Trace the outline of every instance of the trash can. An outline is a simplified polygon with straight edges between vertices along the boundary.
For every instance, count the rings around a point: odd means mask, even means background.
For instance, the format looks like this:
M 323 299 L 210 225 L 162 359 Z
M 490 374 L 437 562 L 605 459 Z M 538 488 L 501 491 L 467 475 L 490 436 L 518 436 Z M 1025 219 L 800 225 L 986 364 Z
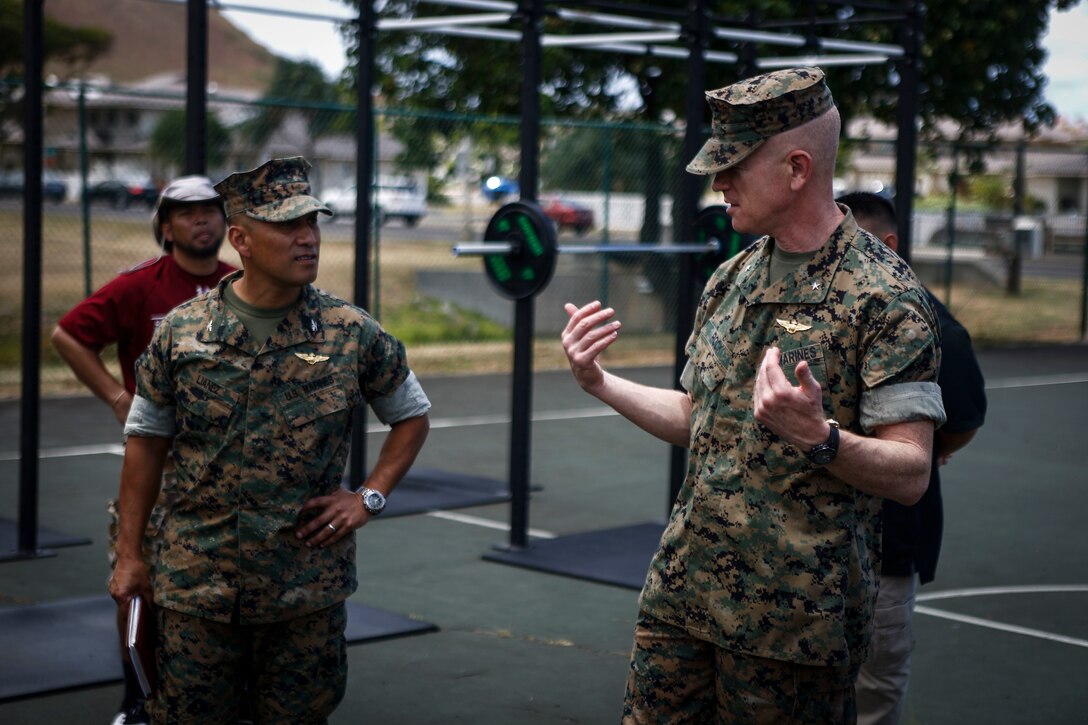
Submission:
M 1042 256 L 1044 248 L 1044 230 L 1042 221 L 1035 217 L 1023 215 L 1015 218 L 1013 222 L 1013 228 L 1014 240 L 1022 256 L 1034 259 Z

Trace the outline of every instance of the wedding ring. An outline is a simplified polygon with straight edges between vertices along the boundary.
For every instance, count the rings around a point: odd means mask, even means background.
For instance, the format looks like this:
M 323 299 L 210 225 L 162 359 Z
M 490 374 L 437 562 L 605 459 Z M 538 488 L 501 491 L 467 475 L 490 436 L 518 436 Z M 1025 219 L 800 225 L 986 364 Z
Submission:
M 327 526 L 329 529 L 335 533 L 337 530 L 335 526 L 334 526 L 330 523 L 328 523 Z

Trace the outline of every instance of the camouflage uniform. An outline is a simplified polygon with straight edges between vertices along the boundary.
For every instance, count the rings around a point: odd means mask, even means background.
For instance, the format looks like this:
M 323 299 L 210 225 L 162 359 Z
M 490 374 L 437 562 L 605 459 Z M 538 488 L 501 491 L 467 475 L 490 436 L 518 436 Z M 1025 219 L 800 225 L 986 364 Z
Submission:
M 342 697 L 347 669 L 343 654 L 344 600 L 357 588 L 354 534 L 322 547 L 309 547 L 294 534 L 316 511 L 301 511 L 306 501 L 341 488 L 354 407 L 392 394 L 410 377 L 404 347 L 363 310 L 308 285 L 268 340 L 255 340 L 224 299 L 224 290 L 245 272 L 225 277 L 214 291 L 177 307 L 162 320 L 150 345 L 137 364 L 136 426 L 146 400 L 154 410 L 173 411 L 173 453 L 178 479 L 178 498 L 166 520 L 153 585 L 161 620 L 160 668 L 166 677 L 149 710 L 158 722 L 231 722 L 236 677 L 215 674 L 224 661 L 240 660 L 239 642 L 251 642 L 256 669 L 254 715 L 259 722 L 323 722 Z M 219 184 L 229 212 L 257 215 L 239 204 L 252 204 L 270 221 L 289 220 L 323 207 L 309 195 L 304 166 L 283 168 L 272 162 L 244 176 L 245 190 L 239 191 L 229 185 L 239 174 Z M 287 717 L 290 701 L 301 708 Z M 313 658 L 308 663 L 297 659 L 301 652 Z
M 917 420 L 944 421 L 936 382 L 939 331 L 924 291 L 904 262 L 869 233 L 859 229 L 844 206 L 845 220 L 808 263 L 774 283 L 768 281 L 772 241 L 767 236 L 720 267 L 706 286 L 686 349 L 689 358 L 681 382 L 692 398 L 690 451 L 687 474 L 640 597 L 640 616 L 625 705 L 626 722 L 711 722 L 699 699 L 722 722 L 850 722 L 853 718 L 852 681 L 867 649 L 876 592 L 875 575 L 880 543 L 876 530 L 882 500 L 842 482 L 753 418 L 753 381 L 766 349 L 779 347 L 781 367 L 795 386 L 794 367 L 805 359 L 822 388 L 825 413 L 845 430 L 868 436 L 878 426 Z M 727 149 L 728 140 L 714 139 L 691 164 L 702 174 L 730 166 L 755 149 Z M 685 671 L 691 658 L 704 663 L 718 659 L 718 695 L 691 692 L 691 671 Z M 762 706 L 736 691 L 758 671 Z M 773 75 L 737 85 L 776 86 L 783 74 Z M 819 108 L 822 104 L 802 99 L 787 108 Z M 715 111 L 719 129 L 729 126 Z M 811 116 L 792 117 L 794 127 Z M 712 93 L 730 97 L 730 88 Z
M 243 629 L 198 617 L 192 617 L 162 608 L 158 610 L 161 636 L 172 643 L 172 656 L 159 662 L 159 685 L 150 711 L 157 722 L 205 725 L 215 723 L 234 724 L 247 719 L 239 709 L 245 694 L 235 672 L 239 652 L 244 652 L 255 661 L 263 663 L 259 690 L 266 695 L 253 704 L 252 721 L 258 723 L 281 723 L 285 725 L 307 725 L 324 723 L 343 697 L 345 691 L 346 651 L 343 634 L 346 622 L 346 609 L 342 602 L 325 610 L 275 623 Z
M 303 504 L 312 497 L 330 494 L 340 487 L 348 449 L 352 408 L 394 391 L 409 375 L 404 347 L 363 311 L 310 285 L 268 342 L 254 340 L 222 300 L 223 289 L 242 273 L 226 277 L 212 293 L 179 306 L 164 319 L 138 367 L 138 395 L 159 406 L 176 408 L 176 433 L 173 441 L 179 498 L 167 519 L 155 583 L 157 605 L 220 622 L 231 622 L 237 599 L 240 624 L 268 623 L 322 609 L 343 600 L 356 589 L 354 541 L 350 536 L 324 548 L 310 548 L 295 537 Z
M 143 541 L 143 558 L 152 572 L 157 564 L 158 551 L 160 547 L 164 518 L 177 497 L 176 483 L 177 477 L 169 464 L 163 474 L 159 496 L 150 514 Z M 119 522 L 118 499 L 114 498 L 107 501 L 107 512 L 109 516 L 107 546 L 107 554 L 111 571 L 116 566 L 117 554 L 116 550 L 119 531 Z

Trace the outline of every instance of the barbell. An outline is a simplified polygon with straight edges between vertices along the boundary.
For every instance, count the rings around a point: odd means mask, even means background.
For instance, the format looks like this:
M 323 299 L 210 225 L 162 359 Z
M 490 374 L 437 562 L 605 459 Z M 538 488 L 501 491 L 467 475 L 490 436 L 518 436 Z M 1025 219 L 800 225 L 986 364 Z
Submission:
M 513 300 L 535 296 L 545 288 L 553 276 L 558 254 L 643 254 L 666 255 L 694 254 L 696 275 L 705 283 L 721 263 L 735 254 L 757 237 L 734 231 L 724 205 L 709 206 L 700 211 L 696 220 L 696 243 L 659 245 L 637 244 L 607 245 L 558 245 L 555 225 L 537 204 L 529 201 L 516 201 L 499 208 L 489 222 L 481 242 L 458 244 L 451 249 L 454 256 L 479 256 L 483 258 L 485 273 L 490 282 L 501 295 Z

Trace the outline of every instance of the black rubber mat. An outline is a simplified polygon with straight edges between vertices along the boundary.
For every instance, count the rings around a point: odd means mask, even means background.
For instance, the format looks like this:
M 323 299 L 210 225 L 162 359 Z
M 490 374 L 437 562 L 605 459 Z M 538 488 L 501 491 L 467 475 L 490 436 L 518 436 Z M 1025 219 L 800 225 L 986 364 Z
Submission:
M 505 481 L 424 468 L 420 469 L 412 468 L 389 497 L 385 512 L 380 516 L 379 520 L 392 517 L 505 502 L 510 500 L 509 487 Z
M 500 550 L 484 555 L 483 559 L 525 568 L 638 590 L 642 588 L 651 559 L 658 547 L 665 525 L 659 522 L 650 522 L 611 529 L 600 530 L 563 536 L 547 540 L 534 540 L 528 548 L 519 550 Z
M 61 690 L 112 683 L 122 680 L 115 620 L 116 604 L 105 595 L 0 609 L 0 666 L 0 701 Z M 435 631 L 437 627 L 431 623 L 414 620 L 383 610 L 348 601 L 346 638 L 349 645 Z
M 91 539 L 84 537 L 75 537 L 44 527 L 39 527 L 37 533 L 37 546 L 42 549 L 49 549 L 76 546 L 88 545 L 92 543 Z M 18 522 L 5 518 L 0 518 L 0 555 L 17 550 L 18 542 Z

